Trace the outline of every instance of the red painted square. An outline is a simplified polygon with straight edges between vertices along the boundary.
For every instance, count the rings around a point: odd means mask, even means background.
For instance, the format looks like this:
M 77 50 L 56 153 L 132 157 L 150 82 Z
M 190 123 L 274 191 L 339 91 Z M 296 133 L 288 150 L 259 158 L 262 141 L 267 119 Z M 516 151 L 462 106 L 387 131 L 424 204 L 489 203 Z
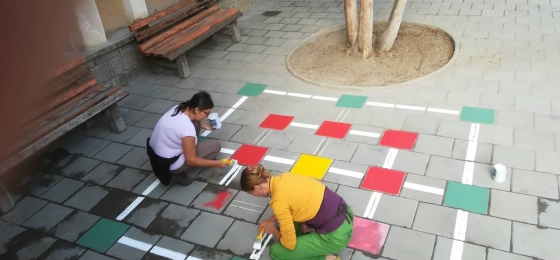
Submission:
M 380 145 L 399 149 L 410 150 L 412 149 L 418 137 L 418 133 L 401 131 L 395 130 L 386 130 L 381 138 Z
M 260 125 L 261 128 L 268 128 L 276 130 L 283 130 L 291 123 L 294 118 L 293 116 L 287 116 L 272 114 L 270 114 Z
M 372 166 L 368 170 L 364 179 L 361 186 L 362 188 L 370 190 L 377 191 L 393 195 L 399 195 L 400 191 L 405 176 L 404 172 Z
M 231 158 L 237 160 L 239 165 L 256 165 L 263 159 L 269 148 L 250 145 L 243 144 L 232 156 Z
M 355 249 L 362 250 L 374 254 L 379 254 L 383 246 L 386 239 L 389 228 L 389 225 L 354 216 L 353 229 L 353 234 L 350 242 L 348 247 Z
M 337 122 L 329 121 L 324 121 L 318 129 L 315 134 L 316 135 L 334 138 L 343 139 L 349 131 L 351 127 L 351 124 Z

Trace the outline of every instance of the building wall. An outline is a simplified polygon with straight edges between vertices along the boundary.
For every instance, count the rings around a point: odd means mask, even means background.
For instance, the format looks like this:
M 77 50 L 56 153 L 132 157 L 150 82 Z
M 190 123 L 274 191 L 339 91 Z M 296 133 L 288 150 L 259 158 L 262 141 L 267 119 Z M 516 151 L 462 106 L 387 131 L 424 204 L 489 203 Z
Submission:
M 147 67 L 147 62 L 145 58 L 138 50 L 138 44 L 134 41 L 129 41 L 121 46 L 117 43 L 86 57 L 93 76 L 96 80 L 102 84 L 109 85 L 117 85 L 121 86 L 126 85 L 139 75 L 146 71 Z
M 128 27 L 129 23 L 126 16 L 124 7 L 123 0 L 96 0 L 97 7 L 103 24 L 106 34 L 110 34 L 116 30 L 121 28 Z

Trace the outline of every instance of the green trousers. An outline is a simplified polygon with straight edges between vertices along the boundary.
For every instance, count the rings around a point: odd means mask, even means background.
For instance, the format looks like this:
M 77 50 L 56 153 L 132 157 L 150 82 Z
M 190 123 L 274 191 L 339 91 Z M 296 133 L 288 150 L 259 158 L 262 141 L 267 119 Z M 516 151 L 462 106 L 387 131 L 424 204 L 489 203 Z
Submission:
M 327 234 L 317 234 L 316 232 L 304 233 L 301 231 L 299 223 L 295 223 L 297 242 L 294 250 L 290 250 L 282 246 L 280 242 L 277 242 L 272 245 L 270 249 L 270 258 L 273 260 L 297 260 L 301 259 L 310 260 L 325 260 L 327 255 L 331 254 L 335 254 L 343 250 L 349 243 L 351 239 L 353 230 L 353 223 L 345 220 L 341 226 L 336 230 Z M 348 208 L 351 217 L 353 214 L 350 208 Z

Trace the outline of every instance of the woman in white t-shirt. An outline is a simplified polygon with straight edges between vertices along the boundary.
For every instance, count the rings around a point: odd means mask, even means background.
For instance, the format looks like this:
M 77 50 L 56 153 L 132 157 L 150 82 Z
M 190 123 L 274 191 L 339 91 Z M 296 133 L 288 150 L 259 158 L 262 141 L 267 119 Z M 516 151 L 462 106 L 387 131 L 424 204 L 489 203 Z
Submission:
M 193 182 L 193 177 L 187 175 L 186 172 L 193 167 L 212 167 L 225 168 L 227 164 L 219 160 L 215 160 L 216 155 L 220 152 L 221 144 L 216 140 L 208 140 L 198 143 L 199 129 L 214 130 L 210 124 L 206 122 L 202 122 L 211 112 L 214 105 L 210 95 L 203 91 L 196 94 L 189 100 L 173 107 L 162 116 L 157 123 L 151 136 L 148 140 L 149 149 L 148 153 L 153 152 L 150 160 L 154 171 L 160 180 L 162 180 L 161 176 L 167 176 L 167 166 L 173 179 L 186 186 Z M 161 163 L 162 160 L 167 160 L 166 164 Z M 162 167 L 164 172 L 162 175 Z

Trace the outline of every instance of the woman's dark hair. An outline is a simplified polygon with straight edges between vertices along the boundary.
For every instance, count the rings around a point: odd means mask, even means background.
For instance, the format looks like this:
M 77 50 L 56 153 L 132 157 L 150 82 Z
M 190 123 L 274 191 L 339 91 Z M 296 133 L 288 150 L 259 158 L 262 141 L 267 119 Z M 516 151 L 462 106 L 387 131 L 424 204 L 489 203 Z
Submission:
M 198 107 L 200 110 L 204 110 L 213 108 L 214 106 L 211 96 L 206 92 L 204 90 L 193 95 L 191 99 L 186 101 L 187 102 L 181 102 L 177 107 L 172 115 L 173 116 L 185 111 L 187 109 L 191 111 Z

